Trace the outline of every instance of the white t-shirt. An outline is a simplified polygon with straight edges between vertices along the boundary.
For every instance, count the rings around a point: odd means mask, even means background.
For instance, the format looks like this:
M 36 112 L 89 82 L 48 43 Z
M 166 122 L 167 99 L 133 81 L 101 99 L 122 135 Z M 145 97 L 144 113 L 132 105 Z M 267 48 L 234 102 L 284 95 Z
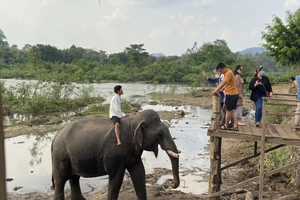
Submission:
M 125 116 L 126 114 L 121 111 L 121 96 L 117 94 L 115 94 L 112 98 L 111 100 L 109 112 L 109 116 L 111 119 L 114 115 L 115 116 L 120 118 Z

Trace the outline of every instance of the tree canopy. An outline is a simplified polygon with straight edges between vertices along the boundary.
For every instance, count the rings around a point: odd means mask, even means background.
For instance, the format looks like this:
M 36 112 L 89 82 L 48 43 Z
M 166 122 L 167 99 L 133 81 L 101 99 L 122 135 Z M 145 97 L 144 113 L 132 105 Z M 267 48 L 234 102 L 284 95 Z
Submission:
M 231 51 L 225 40 L 216 40 L 212 42 L 206 42 L 200 45 L 195 42 L 192 47 L 180 56 L 166 56 L 158 57 L 150 54 L 146 49 L 144 44 L 131 44 L 119 52 L 107 54 L 105 50 L 87 49 L 73 45 L 69 48 L 63 49 L 59 49 L 54 46 L 42 44 L 31 45 L 27 43 L 21 50 L 15 45 L 10 46 L 7 41 L 4 33 L 0 31 L 0 62 L 0 78 L 11 78 L 34 79 L 42 81 L 55 81 L 61 84 L 67 84 L 71 82 L 77 82 L 86 83 L 107 81 L 134 82 L 140 81 L 156 83 L 174 83 L 191 84 L 198 87 L 200 81 L 204 81 L 202 74 L 202 70 L 212 74 L 213 69 L 219 62 L 223 62 L 233 70 L 235 66 L 239 64 L 243 65 L 244 71 L 244 76 L 252 76 L 255 69 L 258 65 L 263 65 L 266 71 L 278 71 L 274 62 L 268 55 L 262 55 L 258 54 L 254 55 L 250 54 L 242 55 Z
M 278 16 L 274 16 L 272 23 L 266 25 L 266 31 L 262 33 L 262 38 L 267 42 L 262 46 L 269 51 L 269 55 L 273 57 L 278 62 L 283 64 L 300 65 L 300 10 L 297 10 L 295 13 L 287 12 L 286 21 L 285 25 L 282 21 Z

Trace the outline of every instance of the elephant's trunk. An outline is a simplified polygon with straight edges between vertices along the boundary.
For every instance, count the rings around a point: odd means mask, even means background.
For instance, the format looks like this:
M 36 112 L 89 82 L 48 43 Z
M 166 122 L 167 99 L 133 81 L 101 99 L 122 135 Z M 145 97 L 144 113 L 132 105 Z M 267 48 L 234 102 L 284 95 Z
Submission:
M 175 188 L 179 187 L 180 183 L 179 174 L 179 157 L 175 157 L 169 154 L 167 150 L 167 153 L 171 161 L 172 166 L 172 170 L 173 174 L 174 184 L 173 188 L 175 189 Z

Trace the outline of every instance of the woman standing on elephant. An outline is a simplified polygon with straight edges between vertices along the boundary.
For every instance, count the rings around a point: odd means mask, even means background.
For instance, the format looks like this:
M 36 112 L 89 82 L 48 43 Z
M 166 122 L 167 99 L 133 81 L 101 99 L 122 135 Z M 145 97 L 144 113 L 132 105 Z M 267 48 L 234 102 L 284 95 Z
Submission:
M 268 77 L 265 76 L 265 71 L 264 71 L 262 66 L 259 66 L 256 70 L 255 76 L 252 79 L 249 86 L 249 89 L 252 90 L 250 98 L 253 102 L 254 101 L 256 109 L 255 112 L 255 125 L 256 127 L 260 127 L 261 126 L 262 110 L 262 98 L 265 97 L 266 97 L 266 92 L 268 92 L 270 93 L 270 97 L 272 97 L 272 87 Z
M 121 145 L 120 134 L 120 118 L 126 116 L 126 114 L 121 111 L 121 95 L 123 95 L 122 85 L 116 85 L 114 88 L 115 95 L 112 97 L 110 105 L 109 114 L 110 118 L 113 122 L 114 124 L 114 128 L 117 140 L 117 145 Z

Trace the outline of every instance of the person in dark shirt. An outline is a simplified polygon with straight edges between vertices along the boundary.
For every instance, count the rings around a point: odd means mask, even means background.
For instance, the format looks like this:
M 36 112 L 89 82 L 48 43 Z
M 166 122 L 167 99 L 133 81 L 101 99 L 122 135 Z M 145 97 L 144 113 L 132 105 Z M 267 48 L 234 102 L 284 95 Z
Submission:
M 262 66 L 259 66 L 256 70 L 256 72 L 249 85 L 249 89 L 252 91 L 250 97 L 250 98 L 255 104 L 255 109 L 256 107 L 255 114 L 255 125 L 256 127 L 260 127 L 261 126 L 262 110 L 262 98 L 266 96 L 266 91 L 270 92 L 270 97 L 272 97 L 272 87 L 268 77 L 265 76 L 265 71 L 264 71 Z

